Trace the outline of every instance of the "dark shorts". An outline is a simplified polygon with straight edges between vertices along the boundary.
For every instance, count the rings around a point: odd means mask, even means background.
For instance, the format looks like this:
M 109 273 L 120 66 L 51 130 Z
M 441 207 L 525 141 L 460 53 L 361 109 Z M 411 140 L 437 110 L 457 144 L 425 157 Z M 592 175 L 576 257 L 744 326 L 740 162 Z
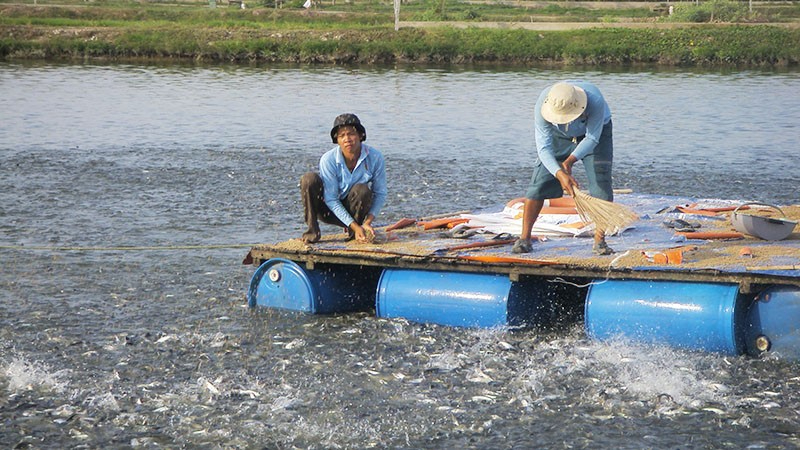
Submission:
M 612 122 L 610 121 L 604 127 L 598 144 L 593 151 L 582 160 L 589 184 L 589 191 L 592 196 L 613 202 L 612 173 L 613 151 L 613 143 Z M 529 199 L 540 200 L 552 198 L 559 198 L 563 196 L 563 189 L 559 181 L 546 169 L 542 163 L 538 162 L 534 169 L 525 197 Z M 555 157 L 558 162 L 563 162 L 574 150 L 577 145 L 571 139 L 560 137 L 554 137 Z

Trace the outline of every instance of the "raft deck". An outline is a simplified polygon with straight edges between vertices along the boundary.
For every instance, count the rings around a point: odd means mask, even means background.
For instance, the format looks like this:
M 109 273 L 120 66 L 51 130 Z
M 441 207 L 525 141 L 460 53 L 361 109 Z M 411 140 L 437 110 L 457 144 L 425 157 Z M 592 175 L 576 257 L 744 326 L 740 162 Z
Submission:
M 501 274 L 507 274 L 513 282 L 525 277 L 559 277 L 573 279 L 632 279 L 693 282 L 736 283 L 742 293 L 754 292 L 768 285 L 784 285 L 800 287 L 800 225 L 796 226 L 791 235 L 781 241 L 766 241 L 749 235 L 737 234 L 729 219 L 736 201 L 705 200 L 636 194 L 617 195 L 615 201 L 628 207 L 640 216 L 631 229 L 606 239 L 616 254 L 605 256 L 593 256 L 591 233 L 582 237 L 542 237 L 533 241 L 533 251 L 528 254 L 512 254 L 513 236 L 484 230 L 464 239 L 449 237 L 447 225 L 426 229 L 433 221 L 419 220 L 399 230 L 390 225 L 376 229 L 376 240 L 371 243 L 347 241 L 347 234 L 324 235 L 318 243 L 306 245 L 299 239 L 254 246 L 244 260 L 257 266 L 270 259 L 281 258 L 305 265 L 308 270 L 320 264 Z M 677 232 L 664 224 L 668 219 L 681 219 L 701 225 L 696 231 L 718 237 L 695 238 L 698 234 Z M 786 219 L 800 221 L 800 204 L 780 207 Z M 750 214 L 778 217 L 773 209 L 751 208 Z M 439 218 L 452 217 L 450 223 L 461 222 L 470 214 L 441 214 Z M 481 213 L 497 213 L 490 210 Z

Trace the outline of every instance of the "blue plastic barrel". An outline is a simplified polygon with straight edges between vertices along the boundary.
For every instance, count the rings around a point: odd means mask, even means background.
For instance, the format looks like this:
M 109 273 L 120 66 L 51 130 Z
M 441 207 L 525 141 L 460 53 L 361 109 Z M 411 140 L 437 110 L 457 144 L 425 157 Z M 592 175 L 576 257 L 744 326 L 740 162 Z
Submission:
M 507 275 L 397 269 L 385 269 L 379 280 L 376 298 L 376 312 L 379 317 L 390 318 L 404 318 L 414 322 L 467 327 L 529 326 L 542 325 L 557 319 L 563 305 L 557 305 L 548 299 L 546 281 L 542 279 L 530 279 L 523 282 L 512 282 Z
M 759 294 L 750 308 L 747 315 L 745 333 L 745 340 L 748 354 L 757 355 L 770 351 L 782 359 L 800 360 L 800 287 L 779 286 L 766 289 Z
M 739 299 L 738 286 L 734 284 L 698 283 L 667 281 L 627 280 L 607 280 L 592 285 L 589 290 L 585 310 L 585 330 L 590 337 L 600 340 L 622 337 L 641 343 L 669 345 L 689 349 L 719 352 L 734 355 L 744 352 L 743 333 L 745 307 Z
M 373 310 L 375 302 L 375 291 L 381 268 L 346 265 L 317 265 L 313 270 L 308 270 L 289 260 L 278 258 L 274 258 L 263 263 L 252 276 L 248 292 L 248 303 L 250 307 L 261 306 L 320 314 L 340 313 Z

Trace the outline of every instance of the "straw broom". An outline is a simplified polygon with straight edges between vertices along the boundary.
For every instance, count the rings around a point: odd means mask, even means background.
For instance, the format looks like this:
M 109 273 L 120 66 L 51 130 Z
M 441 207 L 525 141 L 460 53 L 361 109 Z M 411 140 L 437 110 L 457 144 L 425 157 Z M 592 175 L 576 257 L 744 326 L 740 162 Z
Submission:
M 587 193 L 583 192 L 576 188 L 574 191 L 574 199 L 578 213 L 581 218 L 584 222 L 593 222 L 598 230 L 602 230 L 606 234 L 613 235 L 624 229 L 639 218 L 633 211 L 622 205 L 597 198 L 591 196 Z

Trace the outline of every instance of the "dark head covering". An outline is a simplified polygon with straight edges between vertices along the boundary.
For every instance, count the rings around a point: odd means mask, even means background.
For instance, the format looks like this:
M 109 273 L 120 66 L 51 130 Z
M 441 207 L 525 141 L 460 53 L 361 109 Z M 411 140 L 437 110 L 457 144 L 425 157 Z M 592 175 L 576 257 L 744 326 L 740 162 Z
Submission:
M 333 126 L 330 133 L 333 143 L 337 143 L 337 137 L 338 129 L 343 126 L 354 126 L 358 131 L 360 133 L 362 142 L 366 140 L 366 132 L 358 117 L 354 114 L 350 113 L 346 113 L 340 115 L 335 118 Z

